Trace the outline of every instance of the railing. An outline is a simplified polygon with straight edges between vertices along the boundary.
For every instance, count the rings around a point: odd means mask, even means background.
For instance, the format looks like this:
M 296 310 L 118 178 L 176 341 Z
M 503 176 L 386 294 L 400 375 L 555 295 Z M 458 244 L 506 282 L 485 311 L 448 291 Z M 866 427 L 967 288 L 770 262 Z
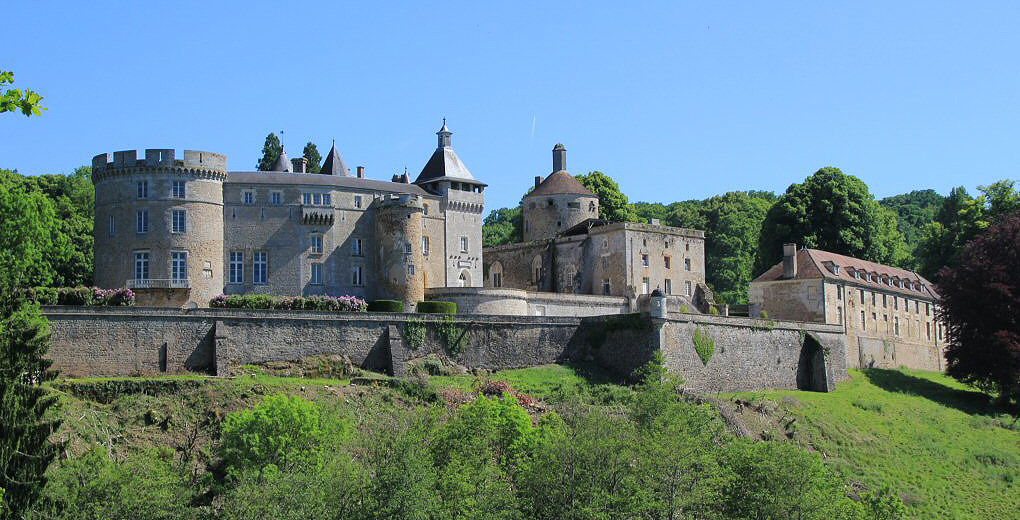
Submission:
M 131 279 L 126 281 L 128 289 L 151 289 L 155 288 L 176 289 L 191 289 L 191 283 L 189 279 Z

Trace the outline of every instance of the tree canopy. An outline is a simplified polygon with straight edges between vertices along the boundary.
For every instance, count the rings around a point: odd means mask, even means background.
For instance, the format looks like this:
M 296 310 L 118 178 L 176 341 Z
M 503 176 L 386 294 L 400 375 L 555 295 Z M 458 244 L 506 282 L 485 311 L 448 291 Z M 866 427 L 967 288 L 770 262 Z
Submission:
M 522 231 L 522 214 L 520 206 L 512 208 L 503 208 L 492 210 L 484 220 L 482 230 L 483 247 L 491 247 L 521 242 L 523 238 Z
M 803 183 L 791 185 L 768 212 L 762 224 L 754 270 L 754 274 L 760 274 L 779 261 L 782 255 L 782 245 L 789 242 L 889 265 L 901 265 L 908 260 L 902 234 L 898 230 L 895 214 L 881 207 L 861 180 L 834 167 L 824 167 L 806 179 Z
M 879 201 L 882 206 L 895 212 L 898 219 L 898 229 L 903 235 L 908 250 L 912 253 L 916 250 L 924 231 L 925 226 L 933 220 L 946 197 L 931 189 L 915 190 L 908 193 L 887 197 Z
M 14 73 L 10 71 L 6 71 L 0 70 L 0 113 L 19 111 L 26 116 L 40 116 L 42 110 L 47 110 L 47 108 L 41 106 L 42 96 L 30 89 L 21 90 L 21 89 L 8 87 L 14 83 Z
M 282 145 L 278 137 L 273 132 L 266 136 L 261 158 L 257 164 L 257 171 L 271 171 L 276 162 L 283 150 Z
M 613 222 L 634 222 L 638 216 L 630 209 L 627 196 L 623 194 L 617 182 L 607 175 L 599 171 L 593 171 L 587 174 L 575 176 L 579 182 L 598 196 L 599 200 L 599 218 Z
M 942 298 L 938 316 L 947 328 L 949 344 L 946 350 L 947 373 L 955 378 L 990 392 L 997 392 L 1001 403 L 1006 404 L 1012 398 L 1020 398 L 1020 268 L 1020 211 L 1005 216 L 979 235 L 964 248 L 956 266 L 943 268 L 940 273 L 939 290 Z
M 303 157 L 307 160 L 306 171 L 308 173 L 319 173 L 320 171 L 322 158 L 315 144 L 309 141 L 305 146 L 303 150 Z

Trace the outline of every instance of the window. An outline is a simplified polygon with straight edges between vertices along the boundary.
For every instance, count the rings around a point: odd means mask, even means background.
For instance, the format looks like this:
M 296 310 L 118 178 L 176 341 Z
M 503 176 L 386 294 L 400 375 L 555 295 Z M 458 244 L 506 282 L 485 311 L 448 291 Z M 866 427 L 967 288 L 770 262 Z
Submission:
M 254 191 L 250 190 L 245 190 L 242 194 L 243 205 L 250 205 L 254 204 L 255 199 L 255 195 Z
M 187 261 L 188 253 L 183 251 L 175 251 L 171 253 L 171 278 L 174 280 L 187 280 L 188 276 Z
M 842 325 L 844 323 L 843 316 L 843 308 L 841 307 L 837 307 L 837 323 Z
M 311 270 L 310 277 L 310 284 L 318 285 L 322 283 L 322 263 L 310 263 Z
M 407 267 L 407 275 L 410 276 L 414 276 L 415 274 L 415 265 L 413 264 L 408 264 Z
M 919 306 L 920 302 L 919 301 L 915 301 L 915 313 L 919 314 Z
M 900 333 L 899 328 L 899 317 L 894 317 L 894 334 L 898 336 L 899 336 Z
M 871 295 L 872 303 L 871 301 L 872 305 L 873 306 L 877 305 L 877 297 L 876 293 L 872 292 Z
M 664 266 L 667 270 L 668 269 L 671 267 L 671 258 L 668 256 L 664 256 Z
M 321 254 L 323 251 L 323 240 L 321 234 L 312 234 L 310 237 L 310 252 L 313 254 Z
M 228 282 L 231 283 L 238 284 L 243 283 L 243 269 L 244 253 L 241 251 L 233 251 L 229 253 L 228 278 Z
M 148 181 L 139 181 L 137 184 L 137 199 L 148 199 Z
M 182 199 L 186 198 L 185 185 L 185 181 L 181 180 L 173 180 L 172 183 L 172 198 Z
M 424 256 L 428 256 L 429 254 L 429 244 L 430 246 L 429 237 L 427 236 L 423 236 L 422 239 L 422 251 Z
M 671 287 L 671 279 L 665 279 L 664 282 L 664 291 L 666 295 L 668 295 L 672 294 Z
M 136 214 L 136 232 L 140 234 L 147 233 L 148 231 L 148 210 L 139 210 Z
M 423 214 L 424 216 L 428 216 L 429 214 L 429 204 L 425 203 L 424 205 L 423 203 Z
M 468 252 L 469 248 L 469 241 L 468 237 L 465 236 L 460 238 L 460 242 L 461 252 L 465 252 L 464 253 Z
M 692 290 L 692 285 L 691 281 L 687 280 L 689 281 L 685 281 L 685 292 L 687 296 L 692 296 L 693 291 Z
M 596 210 L 596 206 L 594 201 L 593 201 L 589 203 L 589 207 L 588 209 L 590 213 L 594 213 Z
M 268 279 L 268 253 L 265 251 L 256 251 L 253 255 L 253 283 L 259 285 L 266 284 Z
M 322 201 L 323 205 L 327 206 L 331 206 L 332 205 L 331 198 L 331 194 L 327 193 L 322 195 Z
M 930 310 L 930 304 L 926 302 L 925 307 L 925 316 L 929 316 Z
M 492 272 L 493 287 L 502 287 L 502 273 L 500 272 L 494 272 L 493 274 Z
M 843 286 L 837 286 L 837 300 L 842 301 L 843 299 Z
M 883 308 L 887 308 L 887 300 L 888 296 L 884 294 L 883 295 Z
M 569 210 L 570 209 L 580 209 L 580 202 L 568 202 L 567 206 Z
M 877 329 L 877 324 L 878 322 L 877 317 L 877 313 L 875 312 L 873 312 L 871 316 L 872 321 L 876 323 L 876 331 Z
M 603 279 L 602 284 L 602 288 L 604 296 L 605 295 L 610 295 L 611 292 L 610 281 L 609 279 Z
M 360 195 L 356 195 L 355 197 L 354 195 L 354 207 L 359 209 L 362 208 L 362 198 Z
M 413 253 L 413 248 L 411 243 L 409 242 L 405 242 L 404 245 L 404 254 L 407 255 L 412 255 Z
M 606 250 L 609 248 L 609 244 L 608 239 L 604 238 L 602 244 L 603 249 Z
M 604 257 L 601 259 L 602 267 L 604 270 L 608 269 L 609 265 L 608 257 Z
M 138 280 L 145 280 L 149 279 L 149 252 L 135 252 L 134 277 Z
M 352 266 L 351 273 L 351 284 L 355 286 L 359 286 L 363 284 L 362 271 L 363 273 L 363 267 L 359 265 L 360 266 Z
M 926 338 L 929 342 L 931 339 L 931 325 L 930 321 L 925 323 L 926 327 Z
M 312 203 L 312 195 L 309 193 L 304 193 L 302 197 L 302 203 L 305 205 L 311 205 Z
M 690 245 L 689 243 L 685 243 L 685 251 L 689 251 L 690 247 Z
M 641 262 L 643 267 L 649 267 L 649 258 L 647 254 L 642 254 L 641 257 Z
M 116 232 L 115 219 L 114 215 L 110 215 L 109 218 L 109 227 L 108 231 L 110 236 L 114 236 Z
M 172 222 L 171 233 L 186 233 L 186 210 L 172 210 Z
M 861 323 L 861 328 L 862 330 L 866 330 L 866 315 L 865 311 L 862 310 L 860 313 Z
M 318 193 L 314 193 L 313 196 L 313 205 L 321 205 L 322 203 L 322 195 Z
M 282 193 L 280 192 L 271 192 L 270 196 L 272 205 L 281 205 L 282 203 Z
M 685 258 L 684 263 L 685 272 L 686 271 L 691 271 L 691 261 L 689 258 Z
M 863 289 L 859 289 L 859 298 L 860 302 L 862 305 L 865 304 L 865 292 Z
M 641 290 L 641 294 L 647 294 L 649 293 L 649 289 L 650 281 L 648 277 L 643 277 L 642 280 Z
M 893 296 L 894 310 L 898 310 L 899 306 L 898 304 L 899 298 L 895 296 Z
M 352 256 L 363 256 L 362 239 L 358 238 L 354 238 L 352 242 Z

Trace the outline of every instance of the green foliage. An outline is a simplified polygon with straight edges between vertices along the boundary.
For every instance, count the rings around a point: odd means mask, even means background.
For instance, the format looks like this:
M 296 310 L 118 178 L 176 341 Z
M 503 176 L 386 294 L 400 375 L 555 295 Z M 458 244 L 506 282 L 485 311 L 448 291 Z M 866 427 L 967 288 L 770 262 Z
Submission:
M 327 296 L 285 297 L 251 293 L 242 295 L 219 295 L 210 300 L 210 308 L 231 308 L 261 310 L 271 309 L 276 310 L 298 310 L 340 312 L 364 312 L 371 307 L 362 299 L 351 296 L 343 296 L 339 297 Z
M 411 318 L 403 325 L 403 337 L 409 350 L 417 350 L 424 346 L 427 338 L 428 330 L 423 320 Z
M 35 303 L 25 303 L 11 309 L 0 302 L 0 488 L 4 489 L 6 506 L 13 517 L 18 518 L 35 504 L 46 481 L 44 474 L 59 450 L 57 446 L 49 442 L 49 436 L 59 427 L 59 423 L 46 416 L 57 402 L 41 385 L 57 376 L 49 370 L 52 362 L 45 358 L 49 345 L 50 331 L 48 322 Z
M 898 222 L 897 227 L 904 237 L 907 246 L 913 254 L 923 233 L 925 227 L 934 220 L 937 212 L 942 205 L 945 197 L 930 189 L 917 190 L 907 193 L 884 198 L 879 202 L 882 206 L 891 210 L 897 214 Z
M 316 465 L 321 463 L 323 443 L 330 427 L 338 426 L 328 424 L 317 405 L 301 398 L 278 394 L 265 397 L 254 409 L 242 410 L 228 415 L 223 424 L 221 450 L 229 468 L 237 472 L 247 469 L 255 469 L 262 472 L 280 470 L 289 471 L 301 466 Z
M 309 142 L 304 146 L 303 153 L 303 157 L 307 160 L 306 171 L 308 173 L 320 173 L 322 158 L 316 146 L 313 142 Z
M 132 306 L 135 302 L 135 293 L 129 289 L 103 289 L 95 287 L 36 287 L 19 291 L 19 297 L 25 300 L 35 302 L 41 305 L 97 306 Z
M 597 196 L 599 200 L 599 218 L 613 222 L 636 222 L 637 216 L 631 209 L 626 195 L 622 193 L 618 184 L 610 176 L 598 171 L 593 171 L 586 174 L 574 176 L 578 181 Z
M 261 158 L 257 164 L 257 171 L 271 171 L 276 162 L 283 150 L 283 147 L 279 139 L 273 132 L 266 136 Z
M 41 106 L 42 96 L 30 89 L 25 89 L 23 93 L 21 89 L 7 87 L 14 83 L 14 72 L 0 70 L 0 113 L 21 111 L 25 116 L 40 116 L 42 110 L 47 110 L 47 108 Z
M 367 312 L 384 312 L 399 313 L 404 312 L 404 305 L 403 301 L 391 300 L 376 300 L 368 303 L 367 308 Z
M 866 512 L 866 516 L 870 519 L 875 520 L 904 520 L 908 518 L 908 509 L 902 500 L 892 489 L 886 487 L 879 490 L 863 493 L 860 498 Z
M 896 227 L 896 216 L 890 211 L 880 206 L 859 178 L 842 173 L 838 168 L 824 167 L 800 184 L 792 184 L 769 210 L 762 224 L 754 271 L 757 276 L 782 259 L 782 245 L 789 242 L 889 265 L 903 265 L 908 259 L 902 235 Z
M 704 366 L 707 366 L 714 353 L 715 346 L 714 339 L 701 327 L 699 326 L 695 328 L 692 338 L 696 351 Z
M 459 324 L 450 315 L 444 315 L 434 322 L 438 335 L 442 339 L 445 349 L 450 355 L 457 356 L 464 352 L 468 345 L 465 339 L 466 333 L 466 328 Z
M 422 301 L 417 303 L 416 310 L 419 313 L 433 313 L 448 314 L 452 315 L 457 313 L 457 305 L 455 302 L 437 301 L 432 300 L 428 301 Z
M 512 208 L 503 208 L 492 210 L 484 220 L 482 230 L 483 247 L 494 247 L 523 241 L 523 218 L 520 206 Z

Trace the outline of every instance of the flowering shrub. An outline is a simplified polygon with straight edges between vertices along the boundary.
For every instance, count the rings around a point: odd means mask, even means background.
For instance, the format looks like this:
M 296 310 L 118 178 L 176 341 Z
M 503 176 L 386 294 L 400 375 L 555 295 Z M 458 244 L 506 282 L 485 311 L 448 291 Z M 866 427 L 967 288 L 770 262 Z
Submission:
M 500 397 L 505 395 L 509 395 L 515 397 L 518 403 L 526 408 L 534 408 L 537 402 L 537 399 L 529 395 L 514 390 L 508 382 L 499 380 L 476 380 L 475 385 L 475 389 L 480 395 L 491 397 Z
M 25 299 L 37 302 L 41 305 L 103 306 L 132 306 L 135 302 L 135 294 L 129 289 L 124 288 L 114 289 L 104 289 L 96 287 L 55 288 L 49 287 L 37 287 L 24 290 L 23 295 Z
M 304 310 L 342 312 L 365 312 L 368 304 L 362 299 L 352 296 L 342 296 L 338 297 L 328 296 L 284 297 L 261 294 L 229 295 L 220 294 L 210 301 L 210 306 L 214 308 L 223 308 L 289 310 Z

